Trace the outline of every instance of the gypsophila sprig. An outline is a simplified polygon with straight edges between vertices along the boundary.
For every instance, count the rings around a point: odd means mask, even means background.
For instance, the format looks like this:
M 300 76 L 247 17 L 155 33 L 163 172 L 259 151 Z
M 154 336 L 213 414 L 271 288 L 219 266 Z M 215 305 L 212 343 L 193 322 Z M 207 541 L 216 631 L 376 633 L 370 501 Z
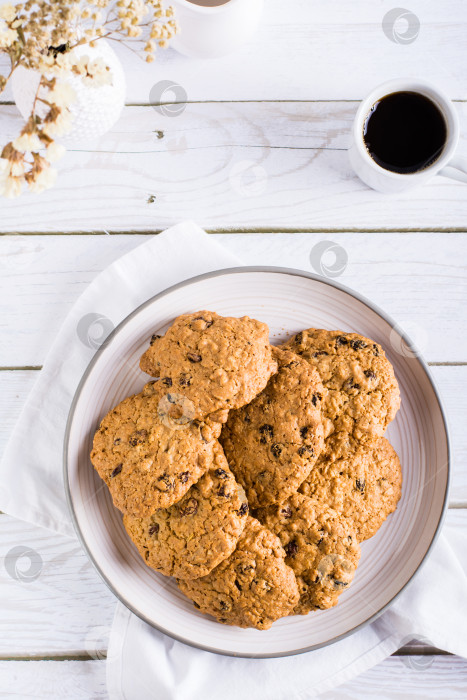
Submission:
M 164 7 L 163 0 L 62 0 L 28 0 L 15 5 L 7 4 L 0 7 L 0 52 L 7 54 L 10 60 L 10 69 L 7 75 L 0 75 L 0 93 L 4 90 L 13 72 L 20 66 L 38 72 L 40 77 L 30 116 L 17 138 L 6 144 L 0 152 L 0 194 L 10 198 L 20 195 L 25 185 L 33 192 L 40 192 L 54 185 L 57 173 L 50 165 L 64 155 L 65 149 L 54 140 L 72 130 L 72 113 L 70 109 L 77 96 L 66 78 L 71 75 L 78 76 L 85 85 L 96 88 L 112 83 L 112 72 L 101 58 L 92 59 L 81 52 L 77 56 L 76 47 L 87 45 L 93 48 L 98 40 L 104 38 L 120 42 L 137 52 L 149 63 L 153 61 L 157 47 L 165 48 L 178 30 L 172 7 Z

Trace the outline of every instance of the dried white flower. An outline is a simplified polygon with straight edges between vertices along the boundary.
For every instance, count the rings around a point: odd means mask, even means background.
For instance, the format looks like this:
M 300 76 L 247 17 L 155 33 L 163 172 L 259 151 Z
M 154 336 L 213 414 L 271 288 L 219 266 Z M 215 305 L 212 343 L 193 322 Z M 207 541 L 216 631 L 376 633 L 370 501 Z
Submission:
M 78 57 L 74 49 L 87 44 L 93 49 L 101 38 L 108 37 L 125 44 L 129 37 L 134 39 L 132 48 L 138 45 L 146 61 L 151 62 L 158 47 L 165 47 L 178 30 L 171 7 L 165 9 L 163 0 L 22 0 L 14 4 L 10 1 L 0 0 L 0 44 L 0 53 L 6 54 L 12 69 L 8 75 L 0 75 L 0 93 L 4 90 L 10 75 L 19 66 L 38 72 L 40 78 L 31 113 L 20 135 L 0 148 L 0 194 L 10 197 L 19 196 L 25 184 L 36 193 L 54 185 L 56 173 L 49 165 L 63 156 L 65 149 L 54 141 L 55 137 L 68 133 L 73 127 L 70 106 L 77 98 L 69 77 L 77 78 L 93 88 L 112 84 L 112 72 L 102 58 Z M 143 40 L 143 27 L 148 29 Z
M 0 18 L 10 23 L 15 19 L 16 15 L 16 11 L 14 7 L 10 2 L 0 6 Z
M 7 27 L 3 25 L 0 25 L 0 49 L 7 49 L 11 47 L 16 41 L 18 37 L 18 35 L 16 31 Z
M 23 133 L 12 142 L 13 146 L 16 151 L 25 152 L 36 151 L 41 148 L 41 143 L 39 137 L 34 133 Z
M 10 173 L 11 175 L 16 177 L 20 177 L 24 176 L 25 172 L 25 167 L 24 160 L 20 160 L 22 161 L 12 162 L 10 165 Z
M 56 179 L 57 175 L 57 171 L 55 169 L 48 167 L 41 170 L 29 184 L 30 191 L 35 193 L 39 193 L 54 186 Z
M 90 59 L 88 55 L 82 55 L 74 62 L 73 67 L 74 72 L 80 75 L 87 75 L 87 67 Z
M 109 71 L 107 66 L 101 57 L 97 57 L 88 63 L 87 72 L 92 76 Z
M 45 155 L 46 159 L 51 163 L 55 162 L 59 160 L 63 157 L 67 150 L 60 144 L 54 141 L 47 147 Z
M 64 77 L 65 74 L 69 74 L 72 69 L 75 62 L 77 60 L 75 55 L 72 51 L 68 53 L 60 53 L 55 57 L 52 56 L 52 62 L 49 67 L 49 71 L 51 75 L 59 76 Z
M 48 93 L 47 98 L 48 101 L 60 107 L 67 107 L 76 101 L 76 93 L 72 86 L 69 83 L 62 81 L 56 83 L 53 89 Z
M 41 127 L 43 133 L 50 137 L 63 136 L 71 131 L 73 124 L 71 113 L 67 110 L 63 110 L 54 121 L 46 121 Z
M 19 177 L 8 176 L 8 177 L 0 179 L 0 194 L 8 198 L 13 198 L 18 196 L 21 194 L 22 188 L 23 179 Z
M 96 87 L 112 83 L 112 74 L 109 68 L 101 57 L 98 57 L 91 60 L 88 56 L 82 56 L 75 65 L 75 72 L 82 76 L 82 80 L 83 84 Z

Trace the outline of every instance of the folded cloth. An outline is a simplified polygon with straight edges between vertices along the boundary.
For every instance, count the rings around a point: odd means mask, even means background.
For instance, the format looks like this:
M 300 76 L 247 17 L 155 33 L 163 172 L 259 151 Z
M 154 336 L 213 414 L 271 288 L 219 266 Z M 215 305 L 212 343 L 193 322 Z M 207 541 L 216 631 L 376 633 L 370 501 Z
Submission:
M 111 700 L 235 700 L 246 697 L 262 700 L 306 700 L 331 690 L 377 664 L 409 641 L 416 639 L 467 658 L 467 532 L 460 527 L 467 525 L 467 517 L 460 517 L 456 511 L 452 511 L 432 552 L 420 572 L 392 606 L 373 623 L 335 644 L 300 655 L 275 659 L 244 659 L 227 657 L 199 650 L 178 642 L 155 630 L 131 613 L 120 603 L 117 608 L 110 638 L 107 661 L 107 687 Z
M 5 450 L 0 467 L 0 510 L 19 518 L 70 536 L 75 536 L 65 497 L 62 461 L 64 436 L 68 414 L 75 391 L 84 372 L 96 351 L 110 331 L 137 307 L 153 296 L 176 283 L 206 272 L 239 265 L 238 259 L 212 240 L 195 224 L 187 222 L 173 227 L 152 238 L 119 259 L 97 276 L 73 306 L 49 352 Z
M 372 624 L 331 646 L 299 656 L 267 660 L 229 658 L 192 648 L 155 631 L 118 603 L 110 638 L 107 665 L 108 690 L 111 700 L 192 700 L 231 699 L 252 695 L 257 700 L 302 700 L 335 687 L 379 662 L 412 637 L 428 639 L 433 645 L 467 657 L 467 580 L 467 538 L 459 527 L 461 517 L 458 511 L 449 516 L 456 526 L 447 524 L 422 572 L 388 611 Z M 238 265 L 239 261 L 192 223 L 183 223 L 168 230 L 131 251 L 98 275 L 71 309 L 52 347 L 10 439 L 0 465 L 0 509 L 16 517 L 70 536 L 74 533 L 66 502 L 62 471 L 62 451 L 66 422 L 73 395 L 90 360 L 109 332 L 140 304 L 171 285 L 204 272 Z M 97 336 L 89 331 L 94 324 Z

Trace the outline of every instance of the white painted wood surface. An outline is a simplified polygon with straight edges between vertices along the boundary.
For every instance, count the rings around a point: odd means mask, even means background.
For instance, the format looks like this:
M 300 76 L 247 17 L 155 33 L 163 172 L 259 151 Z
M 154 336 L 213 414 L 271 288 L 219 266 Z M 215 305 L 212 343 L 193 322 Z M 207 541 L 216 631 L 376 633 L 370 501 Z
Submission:
M 345 249 L 348 259 L 346 268 L 337 280 L 368 297 L 382 308 L 416 340 L 428 362 L 467 362 L 467 345 L 461 339 L 467 323 L 461 312 L 467 298 L 466 260 L 467 256 L 467 236 L 460 233 L 390 233 L 331 233 L 309 234 L 215 234 L 214 239 L 238 256 L 246 265 L 280 265 L 316 272 L 310 260 L 310 252 L 319 241 L 329 240 Z M 97 273 L 120 256 L 145 240 L 144 236 L 9 236 L 1 239 L 0 316 L 2 331 L 0 338 L 0 367 L 40 365 L 69 308 Z M 331 252 L 322 262 L 331 265 L 334 257 Z M 157 276 L 157 261 L 153 262 Z
M 13 700 L 61 700 L 66 698 L 70 700 L 107 700 L 105 660 L 93 661 L 0 661 L 0 679 L 1 697 Z
M 266 0 L 261 26 L 251 42 L 229 56 L 213 61 L 192 61 L 171 51 L 160 52 L 155 63 L 147 66 L 127 50 L 118 48 L 118 52 L 125 64 L 129 103 L 147 103 L 151 87 L 162 79 L 169 79 L 183 86 L 190 101 L 211 100 L 319 100 L 360 99 L 378 82 L 410 74 L 440 82 L 453 99 L 466 99 L 467 77 L 464 68 L 467 58 L 466 32 L 467 20 L 464 0 L 445 0 L 441 3 L 433 0 L 412 0 L 404 6 L 419 19 L 420 26 L 417 38 L 411 43 L 399 44 L 389 40 L 381 27 L 386 13 L 399 5 L 391 0 L 361 0 L 357 3 L 340 0 L 321 2 L 314 0 L 296 0 L 286 4 L 281 0 Z M 405 33 L 408 24 L 402 17 L 396 25 L 396 32 Z
M 0 569 L 0 585 L 2 593 L 0 604 L 2 624 L 9 634 L 2 634 L 0 640 L 0 658 L 45 656 L 76 655 L 96 657 L 105 654 L 116 602 L 114 597 L 97 573 L 77 540 L 53 534 L 46 530 L 15 519 L 7 515 L 0 515 L 0 558 L 2 562 Z M 14 546 L 25 546 L 37 552 L 42 560 L 40 576 L 32 582 L 13 579 L 3 565 L 4 557 Z
M 462 234 L 400 234 L 334 233 L 330 239 L 348 251 L 349 261 L 340 281 L 369 295 L 393 314 L 398 322 L 409 298 L 412 302 L 406 322 L 408 330 L 426 340 L 425 354 L 433 362 L 459 362 L 464 364 L 433 366 L 432 371 L 443 395 L 452 428 L 454 453 L 452 503 L 467 506 L 467 447 L 464 429 L 466 410 L 461 388 L 467 386 L 467 367 L 464 353 L 450 355 L 450 341 L 465 335 L 465 321 L 455 312 L 466 293 L 462 254 L 465 238 Z M 70 662 L 70 672 L 64 665 L 64 686 L 75 673 L 92 675 L 81 678 L 76 692 L 87 692 L 86 682 L 95 683 L 100 692 L 105 692 L 99 684 L 102 672 L 91 666 L 104 654 L 115 602 L 75 542 L 51 534 L 2 515 L 0 521 L 2 554 L 18 544 L 29 546 L 39 552 L 44 563 L 43 572 L 37 582 L 27 585 L 12 580 L 3 571 L 0 580 L 6 603 L 2 614 L 4 625 L 10 632 L 0 644 L 0 658 L 91 654 L 93 662 Z M 0 290 L 3 337 L 12 324 L 14 328 L 10 341 L 17 353 L 0 354 L 1 366 L 40 365 L 63 317 L 81 291 L 104 266 L 144 241 L 147 236 L 15 236 L 2 238 L 2 286 Z M 328 238 L 328 234 L 218 234 L 213 237 L 250 264 L 277 264 L 312 269 L 309 259 L 310 250 L 318 241 Z M 0 444 L 1 448 L 37 375 L 37 370 L 0 371 L 0 395 L 4 398 L 0 410 Z M 464 661 L 455 660 L 461 676 L 452 682 L 453 698 L 462 693 Z M 368 695 L 386 675 L 386 667 L 381 664 L 379 674 L 368 679 Z M 448 516 L 465 528 L 467 510 L 452 510 Z M 438 674 L 438 666 L 445 668 L 445 658 L 436 657 L 432 672 L 444 685 L 446 676 Z M 418 667 L 406 667 L 415 678 L 407 681 L 408 698 L 418 680 Z M 29 674 L 20 670 L 21 692 L 27 698 Z M 428 332 L 424 332 L 414 305 L 420 310 L 425 309 Z M 47 688 L 50 665 L 57 662 L 39 662 Z M 448 321 L 441 334 L 436 332 L 436 325 L 442 319 Z M 398 311 L 389 308 L 399 294 L 401 299 Z M 389 697 L 397 697 L 396 688 L 385 686 Z M 436 343 L 436 352 L 432 354 L 430 338 Z M 395 252 L 402 249 L 405 253 L 402 261 Z M 349 695 L 361 686 L 349 685 Z M 27 348 L 30 354 L 21 355 L 21 347 Z M 426 309 L 425 298 L 430 300 L 430 309 Z M 11 661 L 13 669 L 21 668 Z
M 0 569 L 0 583 L 2 594 L 0 601 L 0 611 L 3 628 L 8 633 L 0 635 L 0 659 L 58 657 L 62 656 L 101 658 L 105 655 L 115 607 L 115 599 L 99 576 L 76 540 L 56 535 L 5 515 L 0 515 L 0 560 L 15 546 L 25 546 L 38 553 L 42 561 L 40 575 L 33 581 L 14 580 L 2 565 Z M 467 509 L 448 509 L 446 525 L 465 529 L 467 525 Z
M 1 203 L 0 231 L 32 232 L 93 231 L 144 231 L 164 228 L 185 218 L 192 218 L 206 228 L 214 230 L 264 229 L 273 230 L 369 228 L 374 229 L 425 229 L 464 228 L 467 215 L 467 196 L 465 184 L 439 176 L 423 188 L 396 197 L 379 194 L 368 189 L 353 173 L 348 162 L 349 134 L 357 102 L 321 102 L 189 104 L 178 116 L 165 116 L 151 107 L 126 107 L 115 127 L 97 142 L 75 145 L 59 164 L 59 178 L 56 186 L 47 192 Z M 4 106 L 0 111 L 0 133 L 10 138 L 19 130 L 21 121 L 14 106 Z M 456 104 L 462 124 L 461 151 L 467 154 L 467 102 Z
M 467 523 L 467 481 L 466 392 L 467 386 L 466 319 L 467 187 L 440 177 L 422 189 L 401 197 L 385 197 L 367 189 L 352 173 L 347 162 L 348 131 L 359 100 L 377 83 L 406 74 L 428 79 L 441 86 L 456 103 L 461 122 L 461 149 L 467 156 L 467 6 L 464 0 L 411 0 L 409 21 L 414 29 L 413 41 L 398 43 L 408 24 L 400 17 L 391 40 L 383 33 L 382 20 L 395 4 L 389 0 L 329 1 L 295 0 L 284 8 L 282 0 L 267 0 L 263 22 L 254 40 L 232 55 L 214 62 L 189 60 L 168 50 L 150 67 L 119 48 L 128 80 L 127 106 L 115 128 L 98 142 L 77 144 L 61 162 L 58 186 L 47 194 L 0 202 L 0 234 L 40 234 L 0 237 L 0 453 L 39 370 L 46 353 L 70 306 L 98 272 L 153 233 L 187 217 L 198 222 L 247 264 L 290 266 L 313 271 L 309 253 L 318 241 L 329 240 L 345 249 L 349 261 L 338 281 L 367 296 L 387 311 L 418 343 L 430 364 L 448 412 L 453 439 L 453 481 L 449 522 L 464 529 Z M 16 544 L 33 547 L 44 561 L 41 576 L 29 585 L 13 580 L 0 563 L 0 696 L 7 698 L 106 698 L 104 659 L 115 601 L 76 543 L 0 514 L 0 560 Z M 454 656 L 395 656 L 323 698 L 462 698 L 467 696 L 467 662 Z M 176 117 L 148 103 L 151 86 L 168 78 L 176 88 L 164 95 L 163 102 L 188 102 Z M 14 105 L 0 102 L 0 145 L 17 132 L 22 122 Z M 76 235 L 85 232 L 115 232 L 123 235 Z M 12 100 L 9 90 L 0 99 Z
M 464 700 L 467 680 L 467 670 L 462 660 L 455 657 L 433 656 L 405 656 L 389 658 L 375 668 L 363 673 L 356 679 L 320 696 L 321 700 L 404 700 L 410 698 L 422 700 Z M 28 661 L 0 662 L 0 683 L 5 697 L 21 700 L 56 700 L 60 698 L 71 698 L 75 700 L 107 700 L 105 673 L 105 661 Z M 165 695 L 158 696 L 156 700 L 175 700 Z

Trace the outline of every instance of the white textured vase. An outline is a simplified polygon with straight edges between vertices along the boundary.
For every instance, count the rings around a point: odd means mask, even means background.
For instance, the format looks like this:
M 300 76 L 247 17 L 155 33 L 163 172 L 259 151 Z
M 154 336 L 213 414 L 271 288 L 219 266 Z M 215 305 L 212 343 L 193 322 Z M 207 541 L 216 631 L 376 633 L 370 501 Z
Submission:
M 228 0 L 223 4 L 215 6 L 205 6 L 185 0 L 171 0 L 170 4 L 174 7 L 176 19 L 181 31 L 170 41 L 170 46 L 184 55 L 195 58 L 215 58 L 232 52 L 251 37 L 259 23 L 265 0 Z
M 69 108 L 73 116 L 73 126 L 71 131 L 59 140 L 66 144 L 93 139 L 100 136 L 109 131 L 119 118 L 125 102 L 126 86 L 123 68 L 116 54 L 106 41 L 99 39 L 95 48 L 85 45 L 78 46 L 74 51 L 78 56 L 87 56 L 92 60 L 100 57 L 110 69 L 113 83 L 96 87 L 84 84 L 79 76 L 71 74 L 65 79 L 73 88 L 76 94 L 76 101 L 71 104 Z M 12 74 L 12 86 L 15 102 L 22 116 L 27 119 L 30 115 L 40 76 L 38 72 L 25 69 L 21 66 Z M 44 104 L 37 109 L 39 116 L 43 116 L 47 112 L 47 108 Z

